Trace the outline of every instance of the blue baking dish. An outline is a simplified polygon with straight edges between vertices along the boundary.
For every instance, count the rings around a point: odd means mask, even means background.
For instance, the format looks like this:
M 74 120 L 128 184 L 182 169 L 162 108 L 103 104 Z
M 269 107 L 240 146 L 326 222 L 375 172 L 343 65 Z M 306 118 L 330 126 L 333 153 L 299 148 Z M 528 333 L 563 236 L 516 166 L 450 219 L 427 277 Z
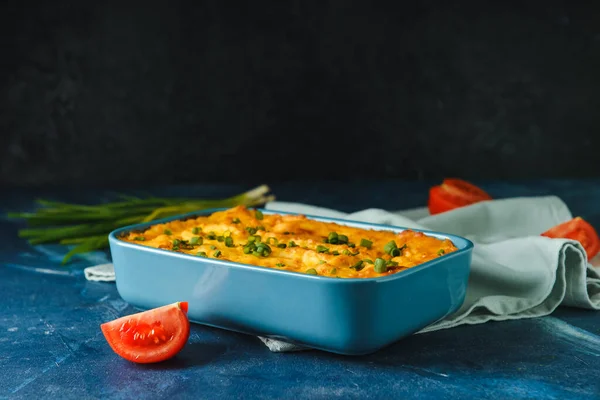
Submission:
M 248 334 L 274 338 L 321 350 L 347 355 L 361 355 L 374 352 L 424 328 L 456 311 L 463 304 L 469 275 L 473 244 L 468 240 L 458 236 L 423 230 L 425 234 L 452 241 L 458 250 L 415 267 L 385 277 L 358 279 L 340 279 L 305 274 L 194 256 L 122 241 L 118 237 L 126 232 L 143 230 L 154 224 L 209 214 L 223 209 L 211 209 L 126 227 L 113 231 L 109 236 L 118 292 L 123 299 L 137 308 L 148 309 L 179 301 L 187 301 L 189 305 L 188 317 L 193 322 Z M 398 232 L 406 228 L 356 222 L 340 219 L 306 216 L 312 219 L 368 229 L 388 230 Z M 260 210 L 267 215 L 273 211 Z

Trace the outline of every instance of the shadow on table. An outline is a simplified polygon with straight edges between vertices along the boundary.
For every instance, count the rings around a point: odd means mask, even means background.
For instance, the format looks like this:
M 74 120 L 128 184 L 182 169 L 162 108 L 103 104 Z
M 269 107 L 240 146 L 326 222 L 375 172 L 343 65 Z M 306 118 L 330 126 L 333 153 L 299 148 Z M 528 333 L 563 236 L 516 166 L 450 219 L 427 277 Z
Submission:
M 409 336 L 394 344 L 368 355 L 355 357 L 351 356 L 335 355 L 317 351 L 309 352 L 317 359 L 334 359 L 347 367 L 410 371 L 426 376 L 446 377 L 450 374 L 505 374 L 513 376 L 520 374 L 560 373 L 565 370 L 573 374 L 584 373 L 586 369 L 596 361 L 595 355 L 581 346 L 575 346 L 566 339 L 564 333 L 558 332 L 564 323 L 555 318 L 537 319 L 497 322 L 489 322 L 483 325 L 456 327 L 451 329 Z
M 141 368 L 152 370 L 176 370 L 209 364 L 214 360 L 218 358 L 227 352 L 228 347 L 224 344 L 212 343 L 189 343 L 173 358 L 157 364 L 139 364 Z

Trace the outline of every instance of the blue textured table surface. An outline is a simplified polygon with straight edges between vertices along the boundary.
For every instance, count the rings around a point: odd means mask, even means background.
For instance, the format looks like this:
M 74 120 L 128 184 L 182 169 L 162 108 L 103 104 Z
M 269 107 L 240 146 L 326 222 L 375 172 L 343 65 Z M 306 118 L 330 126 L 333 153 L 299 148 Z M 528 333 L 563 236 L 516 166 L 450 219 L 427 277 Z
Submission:
M 599 398 L 600 388 L 600 313 L 576 309 L 561 308 L 549 317 L 462 327 L 409 337 L 390 347 L 368 356 L 348 357 L 316 351 L 283 354 L 269 352 L 257 338 L 194 324 L 188 344 L 177 357 L 162 364 L 145 366 L 132 364 L 116 356 L 107 345 L 99 329 L 101 323 L 135 311 L 120 298 L 113 283 L 86 282 L 82 272 L 83 267 L 111 260 L 107 252 L 93 252 L 65 267 L 58 265 L 66 249 L 58 245 L 31 246 L 16 237 L 19 224 L 0 217 L 0 369 L 0 397 L 21 398 L 211 398 L 224 397 L 247 398 L 407 398 Z M 302 202 L 349 211 L 372 207 L 391 209 L 401 209 L 422 206 L 426 203 L 428 183 L 385 182 L 348 184 L 307 182 L 271 185 L 279 200 Z M 600 229 L 600 181 L 591 181 L 540 181 L 513 183 L 479 183 L 496 198 L 554 194 L 562 198 L 575 214 L 587 219 Z M 98 202 L 111 199 L 109 190 L 56 190 L 51 191 L 21 190 L 6 191 L 0 195 L 0 212 L 32 209 L 34 198 L 43 197 L 66 201 Z M 197 185 L 146 190 L 156 195 L 191 196 L 224 196 L 247 189 L 239 186 Z

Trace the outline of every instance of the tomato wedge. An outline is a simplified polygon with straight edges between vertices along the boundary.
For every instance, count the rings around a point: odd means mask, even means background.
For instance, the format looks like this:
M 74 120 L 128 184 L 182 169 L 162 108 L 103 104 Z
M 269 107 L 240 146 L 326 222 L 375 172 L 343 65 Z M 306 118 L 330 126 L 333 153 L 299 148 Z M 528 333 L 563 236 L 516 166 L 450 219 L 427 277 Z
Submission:
M 595 229 L 586 221 L 580 217 L 576 217 L 571 220 L 558 225 L 541 234 L 543 236 L 553 238 L 565 238 L 579 241 L 584 248 L 587 254 L 588 260 L 592 259 L 600 250 L 600 239 Z
M 480 188 L 470 183 L 463 180 L 453 178 L 445 179 L 442 184 L 431 188 L 429 194 L 428 207 L 431 215 L 437 214 L 468 205 L 487 200 L 492 200 L 491 196 Z
M 115 353 L 130 361 L 138 363 L 153 363 L 163 361 L 173 357 L 184 347 L 189 337 L 190 325 L 187 315 L 188 307 L 188 302 L 179 302 L 146 311 L 119 318 L 101 325 L 101 329 L 107 341 Z

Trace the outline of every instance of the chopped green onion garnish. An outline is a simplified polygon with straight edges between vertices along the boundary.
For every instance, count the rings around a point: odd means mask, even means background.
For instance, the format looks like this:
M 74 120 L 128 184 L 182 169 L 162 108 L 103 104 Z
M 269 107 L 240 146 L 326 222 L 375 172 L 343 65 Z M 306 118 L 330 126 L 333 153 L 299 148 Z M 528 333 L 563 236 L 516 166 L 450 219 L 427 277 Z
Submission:
M 329 250 L 330 249 L 326 247 L 321 245 L 318 245 L 316 248 L 317 252 L 320 253 L 327 253 Z
M 278 239 L 274 237 L 271 237 L 267 238 L 266 243 L 270 245 L 272 240 L 273 244 L 277 244 L 278 243 Z
M 214 252 L 213 255 L 213 256 L 217 258 L 221 255 L 221 252 L 222 251 L 218 250 Z
M 212 232 L 212 231 L 207 235 L 207 239 L 211 240 L 215 240 L 217 238 L 215 232 Z
M 337 244 L 338 242 L 338 234 L 335 232 L 330 232 L 327 239 L 329 244 Z
M 347 244 L 348 242 L 348 236 L 344 235 L 338 235 L 338 244 Z
M 265 257 L 271 254 L 272 251 L 270 247 L 265 243 L 258 243 L 256 247 L 256 251 L 252 254 L 257 253 Z
M 225 239 L 225 237 L 221 235 L 222 236 L 218 236 L 217 238 L 218 242 L 223 242 Z
M 363 261 L 369 264 L 374 264 L 374 262 L 372 260 L 368 259 L 364 259 Z
M 225 245 L 228 247 L 234 247 L 234 243 L 232 238 L 233 237 L 229 236 L 225 238 Z
M 374 268 L 375 272 L 379 273 L 383 273 L 387 272 L 387 267 L 386 262 L 384 259 L 380 258 L 376 258 L 375 262 L 374 263 Z
M 133 240 L 138 241 L 145 241 L 145 237 L 141 236 L 137 236 L 133 238 L 135 239 Z
M 259 231 L 266 231 L 266 228 L 264 226 L 260 225 L 256 227 L 256 230 Z
M 286 265 L 283 263 L 277 263 L 276 266 L 279 267 L 283 267 Z
M 289 235 L 291 233 L 287 231 L 282 233 L 285 235 Z
M 193 235 L 194 234 L 198 234 L 200 230 L 198 227 L 194 227 L 192 230 Z
M 249 236 L 247 240 L 248 240 L 248 243 L 252 243 L 256 241 L 257 239 L 257 237 L 255 236 Z
M 350 243 L 349 242 L 348 247 L 353 248 L 356 246 L 354 243 Z
M 172 233 L 172 231 L 168 229 L 166 229 L 162 232 L 167 235 L 171 235 Z
M 348 255 L 355 256 L 359 254 L 359 251 L 358 251 L 354 253 L 351 253 Z
M 311 268 L 305 271 L 306 274 L 318 275 L 317 271 L 313 268 Z
M 233 219 L 232 222 L 234 224 L 239 224 L 241 222 L 239 218 L 238 219 L 237 217 Z
M 203 243 L 203 241 L 201 237 L 195 236 L 190 239 L 190 244 L 195 245 L 202 245 Z
M 350 255 L 351 254 L 349 250 L 345 249 L 342 251 L 342 254 L 346 255 Z
M 249 232 L 248 233 L 252 235 L 256 233 L 258 229 L 250 227 L 246 227 L 245 230 Z
M 288 244 L 288 245 L 290 248 L 293 247 L 297 247 L 297 245 L 294 241 L 290 241 Z
M 385 245 L 383 249 L 385 253 L 390 254 L 392 250 L 397 248 L 396 242 L 392 240 Z
M 278 246 L 276 247 L 284 249 L 288 246 L 284 243 L 281 243 L 276 245 Z
M 244 254 L 249 254 L 255 250 L 253 248 L 249 246 L 245 246 L 243 249 Z
M 386 266 L 390 267 L 391 266 L 398 266 L 398 262 L 390 260 L 389 259 L 386 263 Z
M 174 239 L 172 243 L 174 245 L 172 246 L 177 246 L 182 242 L 178 239 Z
M 445 250 L 443 249 L 441 249 L 436 253 L 441 256 L 441 255 L 445 254 Z
M 264 216 L 262 212 L 260 210 L 256 210 L 255 213 L 255 218 L 258 220 L 263 220 Z
M 335 256 L 338 256 L 340 254 L 339 251 L 336 250 L 331 253 L 331 254 Z
M 324 260 L 319 260 L 319 264 L 324 264 L 327 262 Z
M 201 251 L 203 252 L 199 252 L 198 251 L 197 256 L 206 257 L 207 257 L 207 256 L 206 252 Z
M 210 249 L 213 250 L 217 249 L 217 247 L 213 245 L 212 246 L 211 244 Z
M 330 271 L 330 275 L 331 273 L 332 275 L 337 273 L 337 269 L 335 268 L 334 268 Z
M 373 242 L 369 240 L 363 238 L 360 242 L 360 246 L 367 248 L 367 249 L 371 249 L 372 247 Z
M 359 271 L 363 269 L 364 268 L 362 259 L 361 260 L 357 262 L 353 265 L 349 267 L 352 269 L 356 269 L 354 270 Z

